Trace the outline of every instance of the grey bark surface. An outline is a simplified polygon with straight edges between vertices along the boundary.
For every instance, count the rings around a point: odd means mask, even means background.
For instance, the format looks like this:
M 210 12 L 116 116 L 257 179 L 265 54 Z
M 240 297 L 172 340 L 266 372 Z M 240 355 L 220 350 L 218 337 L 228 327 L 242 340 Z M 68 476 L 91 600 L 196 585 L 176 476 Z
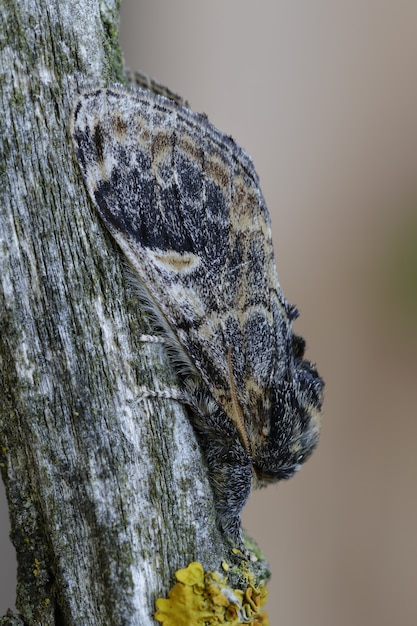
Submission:
M 141 399 L 141 388 L 162 389 L 176 386 L 175 378 L 160 344 L 140 342 L 140 333 L 152 332 L 140 312 L 140 301 L 127 284 L 123 259 L 91 207 L 74 159 L 69 133 L 69 116 L 76 94 L 82 89 L 122 80 L 122 61 L 118 46 L 118 2 L 114 0 L 0 0 L 0 104 L 1 108 L 0 145 L 0 368 L 1 382 L 0 427 L 0 465 L 9 503 L 13 542 L 18 560 L 17 608 L 20 616 L 3 618 L 2 624 L 152 625 L 155 597 L 167 595 L 175 571 L 199 559 L 206 569 L 218 569 L 229 549 L 216 529 L 211 491 L 203 458 L 182 406 L 173 400 Z

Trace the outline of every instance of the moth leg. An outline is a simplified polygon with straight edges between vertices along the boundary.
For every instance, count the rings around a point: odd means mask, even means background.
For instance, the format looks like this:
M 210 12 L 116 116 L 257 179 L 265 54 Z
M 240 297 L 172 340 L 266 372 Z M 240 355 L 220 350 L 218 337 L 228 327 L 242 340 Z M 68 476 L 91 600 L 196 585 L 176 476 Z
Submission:
M 141 334 L 139 337 L 139 341 L 145 343 L 158 343 L 165 344 L 166 342 L 165 338 L 161 335 L 157 335 Z
M 177 401 L 184 402 L 184 393 L 180 389 L 174 388 L 167 388 L 162 390 L 158 390 L 150 389 L 145 386 L 140 386 L 138 389 L 138 400 L 146 399 L 151 398 L 157 398 L 177 400 Z

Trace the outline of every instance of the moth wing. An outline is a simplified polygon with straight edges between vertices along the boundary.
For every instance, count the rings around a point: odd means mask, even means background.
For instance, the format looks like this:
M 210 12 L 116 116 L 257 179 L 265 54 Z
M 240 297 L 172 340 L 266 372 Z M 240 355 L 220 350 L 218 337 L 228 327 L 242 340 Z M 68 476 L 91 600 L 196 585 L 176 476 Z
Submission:
M 251 160 L 230 138 L 222 134 L 204 118 L 147 91 L 132 92 L 110 87 L 82 95 L 74 112 L 73 129 L 76 152 L 89 192 L 102 218 L 130 262 L 149 296 L 218 404 L 234 419 L 232 389 L 242 412 L 246 431 L 251 441 L 253 430 L 263 429 L 268 410 L 269 386 L 279 367 L 284 367 L 291 337 L 290 327 L 291 313 L 280 289 L 275 268 L 269 216 Z

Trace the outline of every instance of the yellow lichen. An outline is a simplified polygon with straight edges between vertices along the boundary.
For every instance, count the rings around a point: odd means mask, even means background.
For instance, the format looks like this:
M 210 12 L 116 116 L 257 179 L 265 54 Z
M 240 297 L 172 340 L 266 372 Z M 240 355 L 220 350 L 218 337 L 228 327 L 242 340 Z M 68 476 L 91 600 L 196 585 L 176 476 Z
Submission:
M 40 564 L 39 560 L 35 558 L 34 561 L 34 565 L 33 574 L 36 578 L 39 575 L 40 571 Z
M 205 626 L 212 625 L 237 626 L 248 624 L 255 626 L 268 626 L 269 622 L 266 613 L 261 610 L 266 601 L 267 593 L 265 585 L 261 584 L 256 588 L 252 577 L 248 575 L 248 587 L 244 591 L 239 589 L 235 590 L 227 585 L 227 579 L 216 572 L 204 572 L 202 565 L 198 562 L 189 563 L 187 568 L 179 570 L 175 574 L 177 582 L 168 594 L 168 599 L 161 598 L 157 599 L 155 618 L 165 626 Z

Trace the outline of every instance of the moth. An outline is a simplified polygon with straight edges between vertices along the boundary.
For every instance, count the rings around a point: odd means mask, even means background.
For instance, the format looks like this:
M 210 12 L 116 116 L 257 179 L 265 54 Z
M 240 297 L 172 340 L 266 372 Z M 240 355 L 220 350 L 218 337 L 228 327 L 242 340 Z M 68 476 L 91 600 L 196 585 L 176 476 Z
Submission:
M 323 383 L 314 365 L 304 358 L 305 341 L 293 333 L 292 326 L 298 312 L 286 300 L 279 285 L 274 258 L 270 219 L 251 158 L 228 136 L 221 133 L 204 117 L 166 98 L 141 89 L 134 91 L 115 86 L 84 92 L 77 101 L 71 122 L 76 157 L 89 193 L 100 216 L 131 265 L 139 281 L 142 300 L 165 339 L 173 363 L 179 374 L 192 421 L 205 455 L 214 492 L 219 526 L 233 543 L 241 547 L 240 514 L 253 485 L 260 486 L 290 477 L 309 456 L 318 442 Z

